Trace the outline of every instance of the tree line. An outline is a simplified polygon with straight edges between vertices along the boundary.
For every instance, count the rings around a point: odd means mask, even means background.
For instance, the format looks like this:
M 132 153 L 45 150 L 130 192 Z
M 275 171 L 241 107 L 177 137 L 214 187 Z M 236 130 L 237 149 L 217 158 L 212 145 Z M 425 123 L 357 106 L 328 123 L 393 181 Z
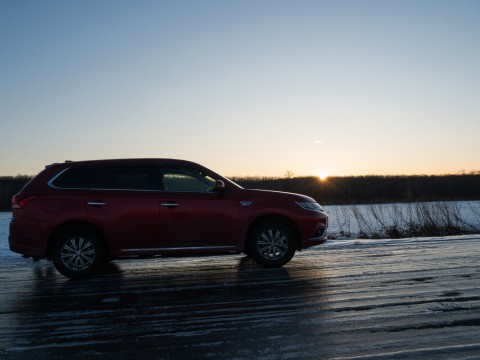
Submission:
M 231 179 L 246 188 L 264 189 L 299 193 L 304 194 L 313 198 L 322 204 L 365 204 L 399 202 L 470 200 L 480 200 L 480 174 L 463 174 L 461 175 L 445 175 L 393 176 L 352 176 L 330 177 L 325 180 L 321 180 L 317 177 L 270 178 L 264 177 L 237 177 Z
M 480 200 L 480 174 L 445 175 L 393 176 L 353 176 L 331 177 L 321 181 L 318 177 L 311 176 L 307 177 L 287 177 L 283 178 L 267 177 L 236 177 L 230 178 L 245 188 L 272 190 L 305 194 L 313 198 L 322 204 L 357 204 L 401 202 L 440 201 L 463 200 Z M 8 211 L 11 207 L 11 198 L 16 193 L 32 178 L 30 176 L 8 176 L 0 177 L 0 211 Z
M 0 177 L 0 211 L 6 211 L 11 209 L 11 200 L 14 194 L 16 194 L 24 185 L 30 181 L 32 177 L 23 175 L 19 175 L 17 176 L 6 176 Z

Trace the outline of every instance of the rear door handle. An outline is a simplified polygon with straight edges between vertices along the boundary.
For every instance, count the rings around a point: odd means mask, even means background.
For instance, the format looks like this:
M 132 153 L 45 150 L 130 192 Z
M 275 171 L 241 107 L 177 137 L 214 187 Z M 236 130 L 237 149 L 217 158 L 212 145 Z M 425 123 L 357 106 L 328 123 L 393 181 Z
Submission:
M 175 208 L 179 206 L 180 206 L 180 204 L 173 202 L 168 202 L 166 203 L 162 203 L 161 206 L 169 208 Z
M 98 207 L 106 205 L 106 203 L 101 201 L 94 201 L 86 203 L 89 204 L 87 205 Z

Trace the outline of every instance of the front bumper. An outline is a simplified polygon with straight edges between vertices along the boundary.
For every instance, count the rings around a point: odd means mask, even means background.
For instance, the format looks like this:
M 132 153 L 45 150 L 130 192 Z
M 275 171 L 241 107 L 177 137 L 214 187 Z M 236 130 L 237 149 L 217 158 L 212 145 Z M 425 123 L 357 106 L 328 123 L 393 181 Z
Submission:
M 318 229 L 318 230 L 312 237 L 308 239 L 303 242 L 303 249 L 322 244 L 326 242 L 327 240 L 327 227 L 322 227 Z

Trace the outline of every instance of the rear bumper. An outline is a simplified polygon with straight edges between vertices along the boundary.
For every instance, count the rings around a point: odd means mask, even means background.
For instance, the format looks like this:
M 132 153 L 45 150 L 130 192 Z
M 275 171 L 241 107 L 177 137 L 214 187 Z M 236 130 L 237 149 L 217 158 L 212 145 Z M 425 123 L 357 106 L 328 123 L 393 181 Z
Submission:
M 45 228 L 42 223 L 29 221 L 26 225 L 21 220 L 12 219 L 9 232 L 9 246 L 11 251 L 24 255 L 39 257 L 46 257 L 46 247 L 48 236 Z

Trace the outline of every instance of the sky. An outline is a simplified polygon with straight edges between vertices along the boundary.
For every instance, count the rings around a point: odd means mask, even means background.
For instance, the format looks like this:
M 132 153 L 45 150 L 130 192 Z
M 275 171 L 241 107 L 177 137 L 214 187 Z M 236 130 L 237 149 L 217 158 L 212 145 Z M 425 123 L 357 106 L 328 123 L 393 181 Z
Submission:
M 185 159 L 197 162 L 227 176 L 284 176 L 288 170 L 296 176 L 313 175 L 352 175 L 447 174 L 480 170 L 480 1 L 476 0 L 331 0 L 327 1 L 239 0 L 200 1 L 164 0 L 109 0 L 55 1 L 0 0 L 0 175 L 36 174 L 47 164 L 69 160 L 148 157 Z

